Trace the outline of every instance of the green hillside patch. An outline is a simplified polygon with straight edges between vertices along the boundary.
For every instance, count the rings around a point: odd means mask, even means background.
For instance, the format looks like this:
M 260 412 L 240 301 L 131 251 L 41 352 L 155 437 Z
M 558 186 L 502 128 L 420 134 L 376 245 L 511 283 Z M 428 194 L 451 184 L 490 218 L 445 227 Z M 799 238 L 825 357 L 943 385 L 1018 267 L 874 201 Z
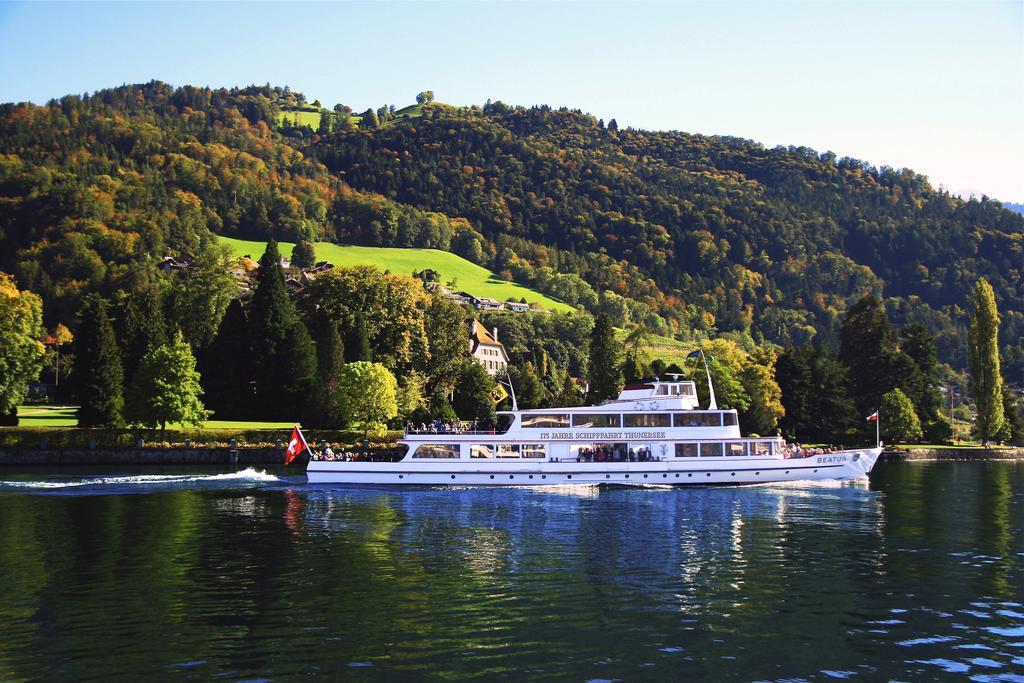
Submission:
M 643 348 L 650 360 L 660 359 L 669 364 L 675 363 L 681 367 L 686 367 L 687 356 L 694 348 L 693 343 L 685 343 L 670 337 L 651 334 L 649 338 L 649 344 Z M 620 342 L 624 341 L 628 334 L 627 330 L 615 327 L 615 336 Z
M 299 111 L 292 110 L 281 112 L 279 124 L 286 119 L 290 121 L 297 127 L 309 125 L 315 131 L 319 127 L 321 115 L 318 110 L 303 110 Z
M 325 260 L 337 266 L 372 265 L 380 269 L 403 275 L 410 275 L 415 271 L 431 269 L 439 273 L 443 285 L 455 279 L 454 291 L 463 291 L 478 297 L 488 297 L 501 301 L 513 298 L 517 301 L 521 299 L 551 311 L 566 312 L 574 310 L 571 306 L 524 286 L 503 280 L 490 271 L 452 253 L 434 249 L 385 248 L 335 244 L 326 242 L 317 242 L 315 248 L 317 261 Z M 254 259 L 258 259 L 265 249 L 265 242 L 219 237 L 223 242 L 229 245 L 237 256 L 249 255 Z M 287 258 L 295 244 L 280 242 L 280 252 Z

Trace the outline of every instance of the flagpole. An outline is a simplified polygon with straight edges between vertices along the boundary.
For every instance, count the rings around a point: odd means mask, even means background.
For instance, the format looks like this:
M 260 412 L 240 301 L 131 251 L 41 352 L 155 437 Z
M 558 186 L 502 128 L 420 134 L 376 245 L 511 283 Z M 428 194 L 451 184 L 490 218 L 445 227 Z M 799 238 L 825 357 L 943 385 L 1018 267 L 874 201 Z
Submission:
M 708 409 L 711 410 L 717 409 L 717 404 L 709 369 L 703 349 L 700 349 L 701 357 L 703 361 L 706 372 L 709 392 L 709 402 Z
M 876 423 L 876 447 L 878 447 L 881 442 L 880 439 L 880 409 L 877 412 L 877 417 L 875 421 Z

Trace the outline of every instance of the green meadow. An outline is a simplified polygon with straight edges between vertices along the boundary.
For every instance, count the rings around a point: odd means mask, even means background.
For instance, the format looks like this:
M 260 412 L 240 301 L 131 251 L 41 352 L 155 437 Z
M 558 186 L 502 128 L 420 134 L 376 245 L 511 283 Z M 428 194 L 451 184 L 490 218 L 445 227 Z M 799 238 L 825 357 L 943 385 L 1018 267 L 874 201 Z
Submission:
M 18 406 L 19 427 L 45 427 L 64 428 L 77 426 L 77 415 L 78 405 L 58 405 L 40 404 Z M 293 426 L 291 422 L 241 421 L 235 421 L 211 419 L 203 422 L 202 429 L 289 429 Z M 168 429 L 182 429 L 183 425 L 168 425 Z
M 546 309 L 558 312 L 573 311 L 572 307 L 527 287 L 503 280 L 490 271 L 452 253 L 434 249 L 413 249 L 341 245 L 319 241 L 315 246 L 317 261 L 326 260 L 337 266 L 370 265 L 398 274 L 406 275 L 429 268 L 439 273 L 443 285 L 455 280 L 454 291 L 464 291 L 478 297 L 489 297 L 503 302 L 511 297 L 518 301 L 522 299 Z M 237 256 L 249 255 L 257 261 L 265 248 L 265 242 L 219 237 L 221 241 L 229 245 Z M 289 257 L 294 244 L 283 242 L 278 244 L 283 257 Z

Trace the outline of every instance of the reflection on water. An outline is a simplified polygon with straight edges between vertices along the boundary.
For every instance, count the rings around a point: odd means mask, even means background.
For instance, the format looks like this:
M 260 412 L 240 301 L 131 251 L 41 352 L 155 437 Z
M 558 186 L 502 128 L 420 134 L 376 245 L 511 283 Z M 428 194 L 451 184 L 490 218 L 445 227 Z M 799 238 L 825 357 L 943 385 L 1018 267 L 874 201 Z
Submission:
M 235 474 L 0 475 L 0 659 L 4 678 L 284 678 L 313 675 L 347 678 L 687 679 L 970 678 L 977 680 L 1018 680 L 1024 669 L 1024 462 L 882 465 L 869 483 L 790 484 L 718 489 L 619 488 L 517 489 L 370 489 L 300 486 L 294 479 L 253 471 Z

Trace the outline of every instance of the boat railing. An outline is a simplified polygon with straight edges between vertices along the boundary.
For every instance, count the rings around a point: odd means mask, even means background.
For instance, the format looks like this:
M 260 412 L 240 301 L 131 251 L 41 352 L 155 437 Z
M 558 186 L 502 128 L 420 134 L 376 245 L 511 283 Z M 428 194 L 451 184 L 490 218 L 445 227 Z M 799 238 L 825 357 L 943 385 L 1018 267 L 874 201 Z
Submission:
M 427 428 L 414 428 L 406 427 L 404 431 L 405 436 L 434 436 L 457 435 L 499 435 L 507 433 L 507 430 L 492 429 L 446 428 L 437 429 Z

